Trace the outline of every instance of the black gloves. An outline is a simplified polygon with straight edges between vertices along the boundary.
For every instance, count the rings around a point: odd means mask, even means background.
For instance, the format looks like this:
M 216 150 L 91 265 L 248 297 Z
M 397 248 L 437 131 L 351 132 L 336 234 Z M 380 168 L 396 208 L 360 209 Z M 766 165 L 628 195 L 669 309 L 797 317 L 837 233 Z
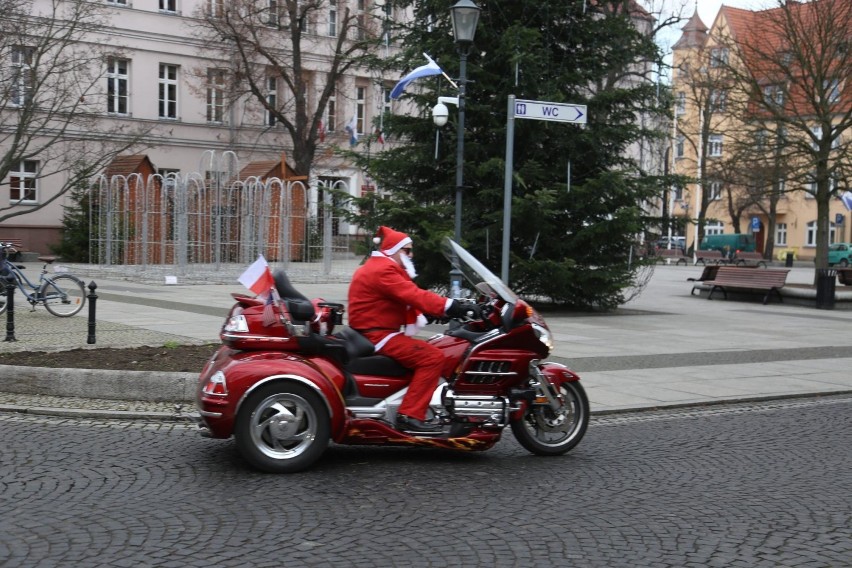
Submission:
M 445 310 L 448 317 L 456 319 L 462 319 L 466 318 L 471 319 L 482 319 L 482 307 L 476 304 L 463 303 L 457 300 L 453 300 L 450 306 Z

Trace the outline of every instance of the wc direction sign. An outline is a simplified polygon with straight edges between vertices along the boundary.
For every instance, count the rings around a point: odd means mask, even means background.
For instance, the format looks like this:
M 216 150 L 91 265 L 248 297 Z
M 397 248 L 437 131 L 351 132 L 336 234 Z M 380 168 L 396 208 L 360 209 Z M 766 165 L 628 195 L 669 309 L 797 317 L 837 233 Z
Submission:
M 521 118 L 572 123 L 575 124 L 587 124 L 586 114 L 588 108 L 584 105 L 566 104 L 542 101 L 522 100 L 519 99 L 515 101 L 514 110 L 514 118 Z

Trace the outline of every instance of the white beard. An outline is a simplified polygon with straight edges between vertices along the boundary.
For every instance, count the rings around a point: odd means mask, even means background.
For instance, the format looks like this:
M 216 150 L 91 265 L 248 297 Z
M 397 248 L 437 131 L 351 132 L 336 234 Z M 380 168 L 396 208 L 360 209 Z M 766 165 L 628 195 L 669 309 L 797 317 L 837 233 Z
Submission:
M 415 267 L 411 259 L 408 255 L 404 254 L 399 255 L 403 267 L 412 279 L 416 278 L 417 274 Z

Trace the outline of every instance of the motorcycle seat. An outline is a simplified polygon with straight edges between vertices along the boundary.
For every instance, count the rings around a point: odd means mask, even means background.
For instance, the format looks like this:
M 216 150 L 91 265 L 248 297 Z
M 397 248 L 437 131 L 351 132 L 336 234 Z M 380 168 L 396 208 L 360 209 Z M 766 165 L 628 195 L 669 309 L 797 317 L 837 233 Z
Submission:
M 345 327 L 333 335 L 344 342 L 349 359 L 345 366 L 346 370 L 354 374 L 367 374 L 381 376 L 390 376 L 395 377 L 404 376 L 409 373 L 409 370 L 390 357 L 375 354 L 375 346 L 365 337 L 350 327 Z

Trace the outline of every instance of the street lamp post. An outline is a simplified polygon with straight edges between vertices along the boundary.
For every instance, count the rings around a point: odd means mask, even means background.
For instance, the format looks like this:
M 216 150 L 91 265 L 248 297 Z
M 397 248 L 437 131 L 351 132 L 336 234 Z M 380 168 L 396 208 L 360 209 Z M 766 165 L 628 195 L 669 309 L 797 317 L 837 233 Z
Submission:
M 451 8 L 451 14 L 454 38 L 460 58 L 459 78 L 457 138 L 456 188 L 454 234 L 455 241 L 460 243 L 461 237 L 462 203 L 464 151 L 465 105 L 465 97 L 467 77 L 467 57 L 474 38 L 479 17 L 480 9 L 472 0 L 459 0 Z M 451 297 L 458 297 L 460 293 L 462 273 L 454 267 L 450 273 L 450 283 Z

